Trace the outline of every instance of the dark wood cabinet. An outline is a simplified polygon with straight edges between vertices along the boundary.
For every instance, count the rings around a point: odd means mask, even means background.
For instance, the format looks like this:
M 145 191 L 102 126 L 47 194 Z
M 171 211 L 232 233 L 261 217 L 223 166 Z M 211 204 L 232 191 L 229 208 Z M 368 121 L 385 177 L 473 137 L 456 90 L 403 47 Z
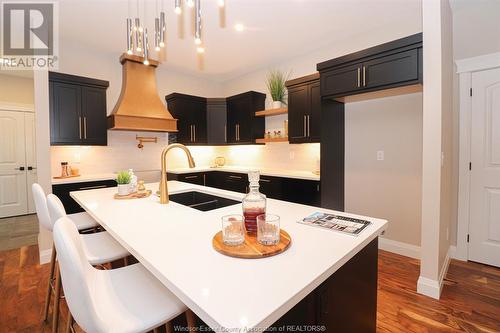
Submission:
M 255 112 L 264 109 L 266 95 L 255 91 L 250 91 L 244 93 L 229 97 L 226 99 L 227 103 L 227 143 L 234 144 L 253 144 L 257 138 L 261 137 L 265 130 L 265 119 L 262 117 L 256 117 Z
M 280 199 L 285 201 L 297 203 L 314 206 L 320 206 L 321 200 L 320 183 L 319 181 L 298 179 L 290 178 L 282 178 L 282 195 Z
M 320 142 L 321 130 L 321 99 L 319 77 L 318 73 L 289 81 L 286 83 L 288 90 L 288 115 L 289 119 L 288 128 L 289 143 L 303 143 Z
M 323 98 L 336 98 L 384 89 L 395 88 L 422 83 L 422 34 L 420 33 L 340 57 L 316 64 L 321 77 L 321 94 Z
M 178 123 L 177 142 L 188 145 L 207 144 L 208 142 L 207 129 L 207 98 L 189 95 L 174 93 L 165 97 L 168 109 L 174 118 L 178 119 Z
M 220 145 L 226 143 L 227 113 L 226 98 L 207 98 L 207 128 L 208 142 L 209 144 Z
M 52 185 L 52 190 L 53 194 L 57 196 L 61 200 L 63 204 L 67 214 L 82 212 L 84 211 L 78 203 L 70 196 L 70 192 L 75 191 L 95 189 L 117 186 L 116 181 L 111 179 L 109 180 L 96 181 L 86 182 L 72 183 L 58 184 Z
M 50 125 L 51 145 L 107 145 L 106 100 L 106 90 L 110 83 L 106 81 L 54 72 L 49 72 L 49 93 Z
M 193 184 L 205 186 L 207 185 L 206 177 L 206 173 L 204 172 L 197 172 L 193 173 L 178 174 L 174 173 L 167 173 L 167 178 L 170 182 L 170 180 L 174 180 Z

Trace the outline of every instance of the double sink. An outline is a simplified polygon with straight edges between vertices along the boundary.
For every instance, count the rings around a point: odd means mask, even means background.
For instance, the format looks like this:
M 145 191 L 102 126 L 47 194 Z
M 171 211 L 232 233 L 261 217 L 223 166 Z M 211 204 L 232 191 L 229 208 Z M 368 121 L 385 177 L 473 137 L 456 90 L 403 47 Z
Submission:
M 222 197 L 202 192 L 196 191 L 187 192 L 172 194 L 169 197 L 170 200 L 179 204 L 202 211 L 208 211 L 233 205 L 241 203 L 240 201 L 235 200 Z

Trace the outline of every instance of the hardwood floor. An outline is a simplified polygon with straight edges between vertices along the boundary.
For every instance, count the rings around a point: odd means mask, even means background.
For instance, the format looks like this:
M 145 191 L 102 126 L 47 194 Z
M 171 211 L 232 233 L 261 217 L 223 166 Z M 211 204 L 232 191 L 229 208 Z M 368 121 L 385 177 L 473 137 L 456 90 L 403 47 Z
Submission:
M 4 251 L 12 249 L 17 249 L 23 246 L 33 245 L 37 244 L 39 231 L 38 222 L 36 214 L 29 214 L 31 215 L 26 215 L 3 218 L 0 218 L 0 251 Z
M 377 332 L 500 332 L 500 269 L 469 262 L 463 262 L 452 260 L 448 271 L 442 296 L 440 301 L 416 294 L 416 283 L 419 272 L 419 261 L 384 251 L 379 251 L 379 279 Z M 19 249 L 0 252 L 0 332 L 50 332 L 50 324 L 41 323 L 42 309 L 48 274 L 48 265 L 38 266 L 38 247 L 34 245 Z M 60 330 L 64 328 L 66 320 L 66 312 L 63 306 Z

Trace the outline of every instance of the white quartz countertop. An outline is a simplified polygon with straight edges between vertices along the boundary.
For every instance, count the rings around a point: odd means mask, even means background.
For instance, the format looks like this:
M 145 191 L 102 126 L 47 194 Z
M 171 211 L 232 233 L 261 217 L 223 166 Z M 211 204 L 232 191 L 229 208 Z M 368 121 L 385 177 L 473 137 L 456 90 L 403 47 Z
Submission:
M 214 167 L 204 166 L 199 167 L 191 168 L 177 168 L 168 170 L 169 173 L 180 174 L 196 172 L 220 171 L 233 172 L 246 173 L 251 170 L 260 170 L 261 175 L 270 176 L 290 178 L 319 181 L 321 176 L 315 174 L 311 171 L 298 170 L 276 169 L 270 169 L 255 167 L 233 166 Z
M 167 205 L 159 205 L 159 198 L 153 195 L 147 198 L 131 200 L 113 200 L 116 188 L 71 192 L 71 196 L 154 275 L 214 330 L 264 328 L 271 325 L 386 229 L 387 221 L 375 218 L 361 217 L 374 222 L 357 236 L 353 236 L 300 224 L 295 221 L 317 211 L 334 212 L 329 210 L 271 199 L 267 199 L 267 211 L 281 216 L 281 227 L 291 235 L 292 241 L 291 247 L 285 252 L 273 257 L 252 260 L 227 257 L 212 249 L 212 238 L 221 228 L 220 217 L 233 213 L 242 213 L 240 204 L 205 212 L 200 211 L 172 202 Z M 196 190 L 234 199 L 241 200 L 244 194 L 173 181 L 168 181 L 170 194 Z M 145 185 L 154 192 L 159 187 L 157 183 Z M 345 216 L 360 217 L 350 214 L 338 213 Z
M 99 173 L 97 174 L 84 174 L 80 176 L 76 177 L 70 177 L 62 179 L 58 179 L 52 178 L 52 185 L 61 184 L 75 183 L 84 182 L 96 181 L 105 180 L 112 180 L 116 178 L 116 174 L 112 173 Z

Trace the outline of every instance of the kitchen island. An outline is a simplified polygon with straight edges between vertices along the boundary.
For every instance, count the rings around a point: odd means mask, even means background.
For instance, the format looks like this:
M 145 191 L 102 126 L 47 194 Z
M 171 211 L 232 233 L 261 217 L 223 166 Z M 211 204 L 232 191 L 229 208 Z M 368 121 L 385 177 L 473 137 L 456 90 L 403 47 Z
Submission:
M 241 205 L 237 204 L 204 212 L 171 201 L 168 205 L 159 205 L 159 198 L 154 195 L 144 199 L 126 200 L 113 200 L 116 188 L 101 189 L 71 192 L 71 196 L 113 236 L 123 246 L 169 289 L 191 309 L 205 323 L 216 332 L 260 332 L 266 329 L 270 331 L 295 332 L 323 331 L 328 332 L 376 332 L 377 265 L 378 237 L 387 227 L 387 221 L 374 218 L 361 217 L 372 222 L 359 236 L 353 236 L 300 224 L 298 220 L 317 211 L 334 212 L 325 209 L 270 199 L 267 203 L 267 212 L 280 215 L 281 225 L 292 237 L 292 245 L 287 251 L 274 257 L 252 260 L 227 257 L 212 249 L 212 238 L 221 228 L 221 216 L 241 212 Z M 191 191 L 198 191 L 234 200 L 241 200 L 244 194 L 174 181 L 168 181 L 170 194 Z M 158 183 L 145 185 L 154 192 L 158 187 Z M 344 213 L 339 214 L 356 218 L 360 216 Z

